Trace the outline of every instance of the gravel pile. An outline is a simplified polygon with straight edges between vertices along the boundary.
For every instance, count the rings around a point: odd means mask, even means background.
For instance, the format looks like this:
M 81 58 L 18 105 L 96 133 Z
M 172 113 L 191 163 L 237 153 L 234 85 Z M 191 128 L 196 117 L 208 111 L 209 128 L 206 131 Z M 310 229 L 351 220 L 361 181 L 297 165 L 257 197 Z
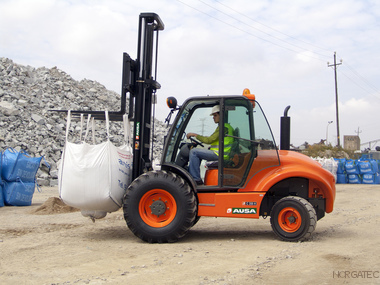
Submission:
M 74 80 L 71 76 L 56 67 L 50 68 L 43 67 L 37 68 L 16 64 L 10 59 L 0 57 L 0 150 L 4 150 L 9 147 L 26 150 L 32 156 L 36 157 L 43 156 L 51 166 L 50 175 L 40 170 L 37 174 L 37 182 L 41 185 L 57 185 L 57 165 L 60 160 L 65 141 L 66 121 L 66 113 L 53 112 L 50 110 L 105 110 L 116 111 L 120 110 L 120 95 L 115 92 L 108 90 L 98 82 L 86 79 L 79 81 Z M 163 138 L 167 131 L 164 123 L 155 120 L 154 151 L 154 158 L 159 160 L 162 150 Z M 111 122 L 110 127 L 111 139 L 117 146 L 123 143 L 123 134 L 121 122 Z M 71 123 L 69 140 L 79 142 L 81 130 L 80 121 L 76 120 Z M 105 124 L 101 121 L 96 121 L 95 143 L 100 143 L 106 139 Z M 86 140 L 92 144 L 92 137 L 90 132 L 90 138 Z M 86 123 L 81 133 L 85 134 Z

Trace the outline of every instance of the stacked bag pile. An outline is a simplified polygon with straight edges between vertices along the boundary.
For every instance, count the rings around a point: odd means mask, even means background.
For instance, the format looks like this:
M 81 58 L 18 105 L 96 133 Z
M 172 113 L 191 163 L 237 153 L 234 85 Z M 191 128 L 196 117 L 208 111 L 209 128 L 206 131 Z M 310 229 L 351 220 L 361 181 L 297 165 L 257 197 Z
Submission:
M 1 174 L 0 181 L 0 206 L 8 205 L 11 206 L 30 206 L 31 204 L 36 185 L 36 175 L 41 163 L 42 157 L 32 157 L 24 150 L 17 151 L 13 148 L 9 148 L 0 153 L 1 160 L 0 161 L 0 170 Z
M 337 175 L 337 183 L 363 184 L 380 184 L 380 179 L 379 168 L 380 160 L 370 159 L 366 156 L 362 156 L 361 158 L 356 160 L 348 159 L 334 159 L 338 162 Z
M 0 207 L 3 207 L 4 205 L 3 189 L 3 185 L 4 185 L 0 174 Z M 2 159 L 2 154 L 0 151 L 0 173 L 1 175 Z
M 337 174 L 338 164 L 334 158 L 324 158 L 319 157 L 315 158 L 311 158 L 316 161 L 325 169 L 331 172 L 334 176 L 335 180 L 337 180 Z

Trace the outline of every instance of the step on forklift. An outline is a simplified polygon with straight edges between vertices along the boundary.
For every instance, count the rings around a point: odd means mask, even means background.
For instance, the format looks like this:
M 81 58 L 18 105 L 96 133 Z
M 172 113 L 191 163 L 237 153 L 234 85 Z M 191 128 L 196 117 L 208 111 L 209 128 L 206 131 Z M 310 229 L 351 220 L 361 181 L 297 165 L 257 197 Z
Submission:
M 270 127 L 262 110 L 254 95 L 246 88 L 242 95 L 191 97 L 179 106 L 176 99 L 171 97 L 166 100 L 169 108 L 168 125 L 171 120 L 172 114 L 176 114 L 165 140 L 162 154 L 160 170 L 152 170 L 152 151 L 151 138 L 154 120 L 152 115 L 156 94 L 161 85 L 156 81 L 157 69 L 158 35 L 164 28 L 164 23 L 156 13 L 141 13 L 139 17 L 138 52 L 136 61 L 132 59 L 127 53 L 123 53 L 123 62 L 121 110 L 109 113 L 110 120 L 122 121 L 122 116 L 127 113 L 134 126 L 133 135 L 133 159 L 132 182 L 127 189 L 122 202 L 124 215 L 128 227 L 140 239 L 152 243 L 175 242 L 184 236 L 198 221 L 202 216 L 214 217 L 249 218 L 270 217 L 270 223 L 274 233 L 283 241 L 301 241 L 310 238 L 316 226 L 318 220 L 333 211 L 335 195 L 335 181 L 333 175 L 307 156 L 289 150 L 290 134 L 290 119 L 287 115 L 288 105 L 281 120 L 281 150 L 277 149 Z M 219 154 L 224 152 L 225 137 L 229 136 L 232 144 L 230 153 L 218 156 L 218 161 L 202 165 L 202 173 L 203 185 L 198 185 L 188 171 L 188 154 L 191 148 L 209 148 L 194 138 L 189 143 L 185 134 L 199 129 L 199 123 L 203 122 L 204 133 L 215 128 L 215 124 L 211 120 L 210 115 L 212 108 L 217 105 L 220 110 L 219 126 L 224 126 L 227 122 L 233 129 L 232 133 L 219 132 Z M 72 115 L 91 114 L 95 119 L 104 120 L 104 111 L 72 111 Z M 129 107 L 127 111 L 127 95 L 129 93 Z

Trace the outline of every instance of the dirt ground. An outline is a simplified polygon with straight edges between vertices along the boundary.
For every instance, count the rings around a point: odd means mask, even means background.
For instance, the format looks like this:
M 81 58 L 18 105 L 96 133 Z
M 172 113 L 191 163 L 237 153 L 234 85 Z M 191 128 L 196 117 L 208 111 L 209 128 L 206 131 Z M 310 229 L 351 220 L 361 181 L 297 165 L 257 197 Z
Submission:
M 380 218 L 379 214 L 380 194 L 380 185 L 341 185 L 337 186 L 337 196 L 334 212 L 320 220 L 311 240 L 300 243 L 290 243 L 277 240 L 271 229 L 269 218 L 256 220 L 244 219 L 210 218 L 202 217 L 185 238 L 174 244 L 149 244 L 141 241 L 132 234 L 127 227 L 121 210 L 93 223 L 89 218 L 84 218 L 80 212 L 73 212 L 57 203 L 58 192 L 57 188 L 44 188 L 34 194 L 32 206 L 26 207 L 0 207 L 0 284 L 380 284 Z

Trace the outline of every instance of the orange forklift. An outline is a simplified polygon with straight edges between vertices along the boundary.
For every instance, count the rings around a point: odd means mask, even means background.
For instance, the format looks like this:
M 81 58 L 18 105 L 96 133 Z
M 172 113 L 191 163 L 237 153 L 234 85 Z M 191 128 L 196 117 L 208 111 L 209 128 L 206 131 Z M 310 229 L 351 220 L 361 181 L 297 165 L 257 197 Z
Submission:
M 144 97 L 145 108 L 139 108 L 130 100 L 130 110 L 129 115 L 134 121 L 134 151 L 138 151 L 145 144 L 145 156 L 134 153 L 133 181 L 126 191 L 123 203 L 124 216 L 128 226 L 137 237 L 148 242 L 174 242 L 184 236 L 188 231 L 202 216 L 240 218 L 256 218 L 270 216 L 270 221 L 274 232 L 280 239 L 288 241 L 300 241 L 310 237 L 316 226 L 317 221 L 332 211 L 335 197 L 335 181 L 333 175 L 307 156 L 289 150 L 290 134 L 290 119 L 287 115 L 288 107 L 281 119 L 282 124 L 281 145 L 282 150 L 278 150 L 268 123 L 262 110 L 254 95 L 247 88 L 241 96 L 210 96 L 189 98 L 178 108 L 175 98 L 168 98 L 167 102 L 171 110 L 170 115 L 177 111 L 176 116 L 166 137 L 161 160 L 161 170 L 154 171 L 148 170 L 151 165 L 149 158 L 149 129 L 151 120 L 149 112 L 145 121 L 141 117 L 140 111 L 151 106 L 150 94 Z M 191 147 L 208 147 L 192 138 L 191 144 L 186 139 L 186 133 L 199 129 L 199 124 L 206 131 L 210 112 L 215 105 L 220 105 L 220 116 L 219 127 L 227 123 L 234 128 L 231 152 L 228 156 L 220 155 L 218 161 L 205 166 L 203 185 L 199 187 L 187 170 L 186 154 Z M 158 32 L 165 27 L 157 14 L 150 14 L 151 27 Z M 219 132 L 219 153 L 223 153 L 225 133 Z M 145 138 L 140 137 L 142 133 L 146 134 Z M 216 126 L 211 121 L 212 129 Z
M 137 237 L 149 242 L 171 242 L 180 239 L 202 216 L 240 218 L 256 218 L 270 216 L 270 221 L 273 231 L 280 239 L 288 241 L 301 241 L 310 237 L 316 226 L 317 221 L 332 211 L 335 197 L 335 181 L 333 175 L 307 156 L 284 149 L 278 151 L 266 118 L 254 96 L 247 88 L 242 96 L 211 96 L 190 98 L 180 107 L 165 142 L 161 162 L 161 170 L 145 172 L 132 182 L 125 195 L 123 204 L 125 219 L 128 226 Z M 186 142 L 186 134 L 205 121 L 215 105 L 220 105 L 220 116 L 219 127 L 227 123 L 234 128 L 232 148 L 228 156 L 220 155 L 219 160 L 205 165 L 204 178 L 204 185 L 198 186 L 187 170 L 188 149 L 195 147 L 208 147 L 193 138 L 191 143 Z M 219 132 L 219 153 L 223 153 L 225 133 Z M 282 129 L 286 129 L 286 123 L 283 123 Z M 176 102 L 171 97 L 168 102 Z M 172 109 L 177 109 L 176 105 L 171 105 Z
M 133 136 L 133 155 L 132 182 L 126 190 L 122 203 L 125 220 L 130 230 L 139 238 L 150 243 L 174 242 L 186 235 L 202 216 L 257 219 L 270 216 L 270 223 L 275 234 L 281 239 L 287 241 L 300 241 L 308 239 L 315 229 L 318 220 L 333 211 L 335 195 L 335 181 L 333 175 L 307 156 L 289 150 L 290 138 L 290 119 L 287 115 L 288 106 L 281 120 L 281 150 L 277 149 L 270 127 L 262 110 L 254 95 L 246 88 L 242 95 L 190 97 L 179 107 L 174 97 L 166 99 L 171 112 L 166 120 L 170 123 L 172 114 L 176 113 L 163 147 L 160 170 L 152 170 L 152 154 L 151 137 L 153 130 L 153 119 L 155 94 L 160 85 L 156 80 L 157 67 L 158 33 L 164 29 L 164 24 L 158 15 L 153 13 L 141 13 L 139 19 L 139 35 L 137 60 L 133 60 L 124 52 L 121 103 L 121 110 L 117 112 L 110 112 L 110 120 L 122 120 L 123 114 L 127 113 L 134 125 Z M 229 155 L 219 155 L 219 161 L 203 164 L 201 173 L 204 185 L 198 185 L 188 171 L 188 153 L 191 148 L 206 148 L 210 147 L 194 139 L 189 142 L 186 138 L 187 133 L 201 129 L 206 134 L 216 127 L 209 116 L 212 108 L 218 104 L 220 109 L 219 127 L 227 123 L 233 128 L 233 133 L 219 132 L 219 153 L 223 153 L 225 136 L 229 136 L 232 144 Z M 97 119 L 104 119 L 104 111 L 72 111 L 73 115 L 81 113 L 90 113 Z M 129 112 L 127 112 L 127 94 L 129 94 Z

